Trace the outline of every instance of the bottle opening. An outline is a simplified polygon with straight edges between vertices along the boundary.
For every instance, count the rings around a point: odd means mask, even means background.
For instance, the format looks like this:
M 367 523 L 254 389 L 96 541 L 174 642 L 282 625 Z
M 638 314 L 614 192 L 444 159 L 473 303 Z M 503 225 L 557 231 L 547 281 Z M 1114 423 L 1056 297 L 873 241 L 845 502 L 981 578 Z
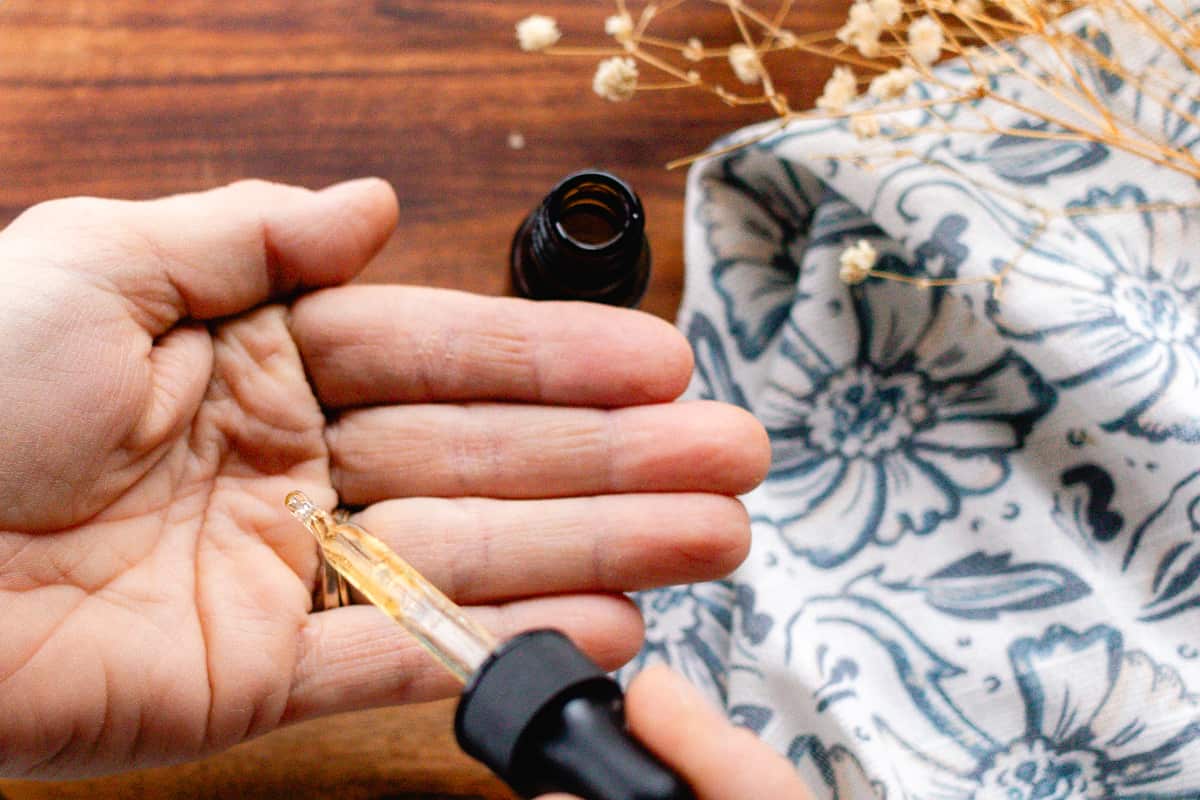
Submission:
M 558 223 L 559 232 L 577 245 L 594 248 L 602 248 L 610 244 L 623 231 L 623 225 L 610 214 L 606 208 L 598 207 L 581 207 L 568 209 Z
M 580 249 L 591 251 L 598 251 L 614 246 L 638 219 L 639 213 L 622 187 L 593 179 L 589 176 L 576 183 L 566 182 L 552 215 L 558 234 Z

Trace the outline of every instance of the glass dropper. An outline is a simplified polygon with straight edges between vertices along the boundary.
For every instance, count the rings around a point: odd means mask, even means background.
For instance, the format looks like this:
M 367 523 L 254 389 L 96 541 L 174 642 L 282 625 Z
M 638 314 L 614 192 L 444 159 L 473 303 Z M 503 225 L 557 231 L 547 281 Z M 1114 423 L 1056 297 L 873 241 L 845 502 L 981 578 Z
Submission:
M 284 501 L 291 512 L 316 538 L 328 563 L 374 604 L 406 629 L 461 682 L 466 683 L 499 644 L 493 635 L 473 621 L 456 605 L 412 567 L 372 534 L 351 522 L 338 522 L 328 513 L 314 505 L 304 493 L 294 490 Z
M 377 606 L 404 627 L 453 674 L 465 683 L 455 715 L 455 737 L 465 752 L 484 763 L 526 799 L 553 792 L 567 792 L 585 800 L 696 800 L 688 784 L 642 745 L 626 730 L 621 688 L 563 634 L 550 629 L 527 631 L 501 644 L 376 537 L 354 524 L 340 521 L 317 507 L 300 491 L 286 497 L 286 506 L 317 540 L 328 563 Z

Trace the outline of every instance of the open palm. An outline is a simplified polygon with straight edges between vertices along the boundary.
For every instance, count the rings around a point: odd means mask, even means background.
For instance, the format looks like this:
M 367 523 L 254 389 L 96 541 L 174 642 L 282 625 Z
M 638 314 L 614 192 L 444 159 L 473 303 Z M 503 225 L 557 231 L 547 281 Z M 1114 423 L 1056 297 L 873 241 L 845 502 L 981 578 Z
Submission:
M 144 203 L 75 199 L 35 206 L 0 235 L 0 426 L 0 775 L 48 777 L 81 775 L 194 757 L 295 720 L 340 710 L 443 696 L 454 687 L 395 625 L 366 605 L 310 613 L 317 561 L 314 544 L 280 504 L 287 491 L 300 487 L 319 502 L 361 505 L 360 519 L 501 635 L 538 624 L 563 628 L 608 666 L 628 658 L 640 642 L 640 619 L 620 591 L 721 575 L 744 556 L 748 523 L 733 495 L 754 485 L 765 467 L 765 438 L 747 414 L 716 404 L 665 404 L 685 387 L 691 364 L 686 345 L 667 325 L 640 313 L 573 304 L 540 304 L 405 287 L 333 287 L 355 274 L 389 236 L 397 210 L 389 187 L 368 179 L 317 192 L 256 182 Z

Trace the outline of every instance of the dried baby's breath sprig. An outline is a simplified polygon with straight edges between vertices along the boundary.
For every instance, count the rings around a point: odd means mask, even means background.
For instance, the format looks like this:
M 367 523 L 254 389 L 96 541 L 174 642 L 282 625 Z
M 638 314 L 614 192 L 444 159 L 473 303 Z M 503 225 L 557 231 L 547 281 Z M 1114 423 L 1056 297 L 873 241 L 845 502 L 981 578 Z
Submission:
M 842 251 L 839 257 L 840 270 L 839 277 L 846 284 L 855 285 L 863 282 L 872 274 L 872 270 L 877 261 L 878 255 L 874 247 L 866 239 L 860 239 L 856 243 Z
M 637 88 L 639 74 L 637 64 L 632 58 L 616 56 L 600 62 L 593 79 L 593 89 L 595 93 L 608 100 L 617 102 L 631 100 Z
M 744 84 L 756 84 L 761 81 L 763 72 L 758 56 L 753 47 L 743 44 L 734 44 L 729 48 L 728 57 L 732 69 L 737 78 Z
M 561 39 L 561 33 L 555 19 L 548 16 L 535 14 L 522 19 L 516 26 L 516 34 L 520 48 L 527 52 L 542 51 L 556 44 Z
M 701 0 L 648 0 L 635 12 L 629 0 L 614 0 L 615 12 L 605 20 L 605 30 L 640 67 L 662 73 L 666 80 L 638 83 L 622 68 L 620 84 L 609 83 L 614 68 L 606 68 L 603 97 L 627 99 L 630 91 L 684 87 L 709 92 L 729 105 L 765 105 L 783 119 L 859 113 L 840 78 L 827 87 L 814 111 L 794 111 L 772 75 L 780 58 L 789 53 L 823 54 L 841 66 L 853 66 L 870 99 L 883 103 L 904 102 L 910 73 L 895 70 L 910 66 L 922 82 L 947 91 L 944 105 L 930 109 L 932 130 L 947 132 L 937 123 L 954 104 L 985 98 L 1046 123 L 1009 131 L 986 116 L 977 115 L 980 132 L 1097 141 L 1200 178 L 1200 159 L 1161 135 L 1119 118 L 1097 98 L 1082 75 L 1089 69 L 1126 81 L 1163 106 L 1165 112 L 1189 123 L 1200 116 L 1187 102 L 1195 92 L 1172 75 L 1123 68 L 1118 53 L 1102 50 L 1103 30 L 1082 35 L 1059 28 L 1060 16 L 1084 5 L 1084 0 L 854 0 L 844 25 L 836 30 L 798 33 L 787 25 L 795 0 L 777 0 L 777 11 L 768 14 L 742 0 L 704 0 L 727 7 L 737 32 L 735 40 L 715 47 L 691 37 L 681 42 L 652 35 L 650 25 L 670 12 L 679 12 Z M 1185 20 L 1168 0 L 1090 0 L 1100 23 L 1118 22 L 1136 29 L 1147 41 L 1164 46 L 1195 76 L 1200 70 L 1200 26 L 1193 16 Z M 564 55 L 616 55 L 612 50 L 560 47 L 558 27 L 550 17 L 534 15 L 518 25 L 522 48 Z M 976 79 L 978 89 L 965 93 L 929 68 L 945 54 L 961 57 Z M 1036 106 L 987 84 L 986 79 L 999 73 L 1026 82 L 1031 92 L 1055 100 Z M 733 81 L 728 84 L 690 66 L 724 57 Z
M 907 53 L 916 63 L 927 67 L 937 61 L 941 54 L 946 39 L 941 25 L 937 19 L 931 16 L 923 16 L 912 23 L 908 29 L 908 46 Z
M 898 24 L 902 18 L 904 7 L 901 0 L 871 0 L 871 6 L 877 20 L 885 26 L 894 26 Z
M 864 57 L 873 58 L 879 55 L 881 50 L 880 39 L 885 25 L 871 3 L 859 0 L 851 6 L 847 21 L 837 32 L 836 36 L 839 41 L 852 46 Z
M 621 43 L 632 41 L 634 30 L 634 23 L 632 18 L 628 12 L 622 12 L 615 15 L 608 17 L 605 22 L 605 32 Z
M 849 120 L 849 131 L 859 139 L 870 139 L 879 136 L 881 132 L 881 124 L 878 115 L 870 111 L 850 115 Z
M 869 85 L 868 93 L 871 97 L 881 100 L 893 100 L 904 96 L 919 77 L 916 71 L 910 67 L 902 66 L 888 71 L 875 77 Z
M 834 68 L 832 75 L 827 82 L 821 95 L 816 102 L 816 107 L 834 112 L 840 112 L 858 96 L 858 83 L 852 69 L 846 66 L 839 66 Z
M 678 40 L 653 35 L 652 25 L 670 12 L 682 13 L 702 0 L 647 0 L 634 9 L 632 0 L 614 0 L 614 13 L 604 22 L 604 31 L 619 47 L 562 48 L 556 23 L 549 17 L 530 17 L 517 28 L 522 48 L 557 55 L 606 56 L 596 71 L 593 89 L 608 100 L 629 100 L 639 91 L 685 88 L 709 93 L 730 106 L 766 106 L 779 123 L 706 153 L 677 159 L 668 166 L 681 166 L 768 139 L 798 119 L 840 119 L 862 143 L 848 143 L 846 152 L 828 156 L 870 170 L 896 139 L 924 134 L 1099 143 L 1200 180 L 1200 158 L 1191 151 L 1193 138 L 1170 132 L 1184 125 L 1200 131 L 1200 111 L 1195 102 L 1200 76 L 1200 11 L 1195 0 L 921 0 L 853 0 L 845 24 L 833 30 L 805 32 L 788 25 L 798 5 L 792 0 L 703 0 L 727 8 L 735 33 L 731 41 L 701 42 L 696 36 Z M 898 275 L 871 268 L 870 276 L 926 287 L 989 282 L 999 298 L 1005 277 L 1065 209 L 1043 206 L 958 171 L 955 178 L 974 184 L 980 191 L 1015 201 L 1043 221 L 1009 262 L 993 274 L 959 278 Z M 833 71 L 811 110 L 795 110 L 775 79 L 791 70 L 789 56 L 816 54 L 833 61 Z M 1137 112 L 1109 107 L 1096 85 L 1105 81 L 1138 92 Z M 898 146 L 892 157 L 927 161 L 930 168 L 949 169 L 949 165 Z M 1083 8 L 1090 8 L 1087 24 L 1063 25 L 1062 15 Z M 1156 49 L 1166 56 L 1152 65 L 1122 61 Z M 945 56 L 959 57 L 962 66 L 955 71 L 935 70 L 934 65 Z M 663 75 L 663 81 L 640 81 L 639 69 Z M 1172 120 L 1176 128 L 1144 120 Z M 915 99 L 912 88 L 918 81 L 923 89 Z

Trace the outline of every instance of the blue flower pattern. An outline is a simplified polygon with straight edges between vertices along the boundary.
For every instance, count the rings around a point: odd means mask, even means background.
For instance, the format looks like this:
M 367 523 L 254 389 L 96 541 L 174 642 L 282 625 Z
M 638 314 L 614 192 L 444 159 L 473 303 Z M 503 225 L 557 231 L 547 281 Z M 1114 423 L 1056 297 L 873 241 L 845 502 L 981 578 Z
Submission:
M 671 663 L 795 764 L 818 800 L 869 798 L 931 800 L 1200 800 L 1200 310 L 1200 204 L 1195 183 L 1097 143 L 1003 136 L 924 134 L 905 139 L 906 156 L 873 165 L 812 155 L 846 150 L 852 142 L 842 121 L 800 125 L 695 166 L 688 181 L 687 285 L 679 322 L 697 356 L 690 396 L 736 403 L 754 413 L 770 431 L 774 461 L 765 484 L 745 497 L 755 538 L 748 561 L 727 581 L 641 593 L 648 642 L 630 672 L 653 660 Z M 1129 119 L 1168 140 L 1200 148 L 1192 118 L 1152 114 L 1131 83 L 1094 69 L 1080 74 Z M 864 238 L 880 253 L 878 268 L 931 286 L 872 279 L 851 288 L 837 278 L 840 251 Z M 1086 11 L 1077 28 L 1102 53 L 1127 47 L 1119 35 L 1088 29 Z M 1010 108 L 987 108 L 1001 128 L 1045 127 Z M 1048 222 L 1015 196 L 1064 209 Z M 1168 65 L 1171 54 L 1138 53 L 1147 70 Z M 1003 271 L 998 293 L 981 278 Z
M 725 696 L 728 651 L 733 625 L 735 589 L 727 582 L 668 587 L 640 593 L 636 600 L 647 622 L 643 649 L 628 669 L 635 672 L 651 661 L 659 660 L 670 663 L 693 683 L 702 687 L 723 700 Z
M 768 515 L 793 550 L 821 567 L 837 567 L 871 543 L 888 546 L 908 534 L 925 535 L 959 515 L 965 498 L 992 492 L 1004 484 L 1010 470 L 1008 455 L 1020 448 L 1033 423 L 1053 408 L 1055 393 L 1027 363 L 1007 349 L 973 347 L 976 326 L 969 310 L 951 296 L 940 293 L 895 310 L 893 289 L 874 283 L 849 300 L 855 318 L 835 354 L 825 350 L 794 323 L 784 328 L 770 379 L 753 405 L 770 432 L 776 458 L 765 488 L 782 511 Z M 893 259 L 887 266 L 894 271 L 912 271 Z M 845 347 L 858 336 L 858 347 Z M 793 311 L 803 313 L 802 302 Z
M 897 701 L 884 708 L 851 709 L 848 714 L 860 714 L 889 752 L 899 796 L 922 800 L 1039 800 L 1043 798 L 1171 798 L 1196 796 L 1194 759 L 1200 755 L 1200 699 L 1187 691 L 1178 672 L 1143 653 L 1126 647 L 1121 632 L 1103 623 L 1081 631 L 1054 623 L 1037 635 L 1015 639 L 1004 655 L 1013 710 L 1005 714 L 977 713 L 971 694 L 956 699 L 945 687 L 969 672 L 942 659 L 910 628 L 870 595 L 877 586 L 855 593 L 810 598 L 794 616 L 788 628 L 790 664 L 801 674 L 809 668 L 799 640 L 818 641 L 818 660 L 860 664 L 887 663 L 902 679 L 894 690 Z M 863 693 L 846 692 L 846 704 L 865 706 Z
M 1121 430 L 1155 441 L 1171 438 L 1200 443 L 1200 406 L 1180 400 L 1200 391 L 1200 261 L 1183 247 L 1195 238 L 1196 210 L 1183 209 L 1167 212 L 1130 211 L 1117 217 L 1073 216 L 1073 229 L 1048 246 L 1029 269 L 1018 268 L 1010 280 L 1014 302 L 1036 295 L 1042 313 L 1036 318 L 993 311 L 1000 332 L 1029 342 L 1033 349 L 1068 350 L 1078 358 L 1052 366 L 1048 374 L 1057 385 L 1069 389 L 1093 390 L 1100 398 L 1111 397 L 1117 402 L 1104 402 L 1101 423 L 1106 430 Z M 1067 208 L 1145 208 L 1160 200 L 1134 184 L 1122 183 L 1113 190 L 1094 188 Z

